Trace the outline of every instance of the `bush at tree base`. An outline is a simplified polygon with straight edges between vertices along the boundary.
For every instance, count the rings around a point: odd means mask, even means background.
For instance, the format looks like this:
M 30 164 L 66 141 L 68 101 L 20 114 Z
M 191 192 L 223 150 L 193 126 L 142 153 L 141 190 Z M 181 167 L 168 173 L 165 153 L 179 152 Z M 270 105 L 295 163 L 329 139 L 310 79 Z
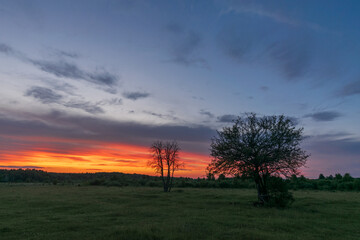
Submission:
M 289 192 L 288 185 L 282 178 L 278 177 L 270 177 L 268 180 L 268 192 L 269 200 L 266 204 L 266 206 L 273 207 L 285 208 L 286 206 L 290 205 L 295 201 L 291 192 Z

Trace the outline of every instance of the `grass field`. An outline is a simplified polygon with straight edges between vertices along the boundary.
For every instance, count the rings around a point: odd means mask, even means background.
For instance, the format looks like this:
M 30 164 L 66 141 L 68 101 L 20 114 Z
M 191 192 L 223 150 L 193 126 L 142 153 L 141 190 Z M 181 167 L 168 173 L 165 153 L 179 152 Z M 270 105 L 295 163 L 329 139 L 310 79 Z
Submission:
M 356 240 L 360 239 L 360 193 L 352 192 L 329 192 L 301 191 L 295 192 L 296 201 L 290 208 L 282 209 L 256 208 L 252 206 L 251 202 L 256 199 L 255 191 L 232 189 L 175 189 L 170 193 L 162 193 L 160 188 L 156 188 L 76 186 L 0 185 L 0 239 L 87 239 L 204 239 L 264 239 L 268 240 L 311 239 L 337 239 Z

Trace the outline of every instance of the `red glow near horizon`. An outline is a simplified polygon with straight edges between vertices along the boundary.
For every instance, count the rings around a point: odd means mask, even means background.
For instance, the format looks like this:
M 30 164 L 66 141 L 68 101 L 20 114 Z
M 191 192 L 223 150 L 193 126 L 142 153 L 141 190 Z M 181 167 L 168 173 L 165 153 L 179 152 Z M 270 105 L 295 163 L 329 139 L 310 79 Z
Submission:
M 80 139 L 72 139 L 48 137 L 32 137 L 6 136 L 9 141 L 13 141 L 16 147 L 14 150 L 12 145 L 7 149 L 3 147 L 0 157 L 0 169 L 27 168 L 35 168 L 51 172 L 71 173 L 100 172 L 117 172 L 155 175 L 154 170 L 148 167 L 147 163 L 151 156 L 149 147 L 122 143 L 112 143 Z M 201 177 L 205 177 L 205 170 L 211 159 L 209 155 L 180 151 L 180 159 L 185 162 L 185 167 L 175 173 L 175 177 L 190 177 L 194 178 Z M 308 168 L 302 168 L 300 173 L 307 177 L 318 177 L 319 173 L 319 168 L 312 170 Z
M 140 146 L 121 143 L 107 143 L 89 140 L 72 140 L 59 138 L 37 137 L 19 137 L 9 136 L 9 140 L 21 142 L 17 150 L 10 150 L 6 151 L 1 154 L 1 168 L 5 169 L 16 168 L 20 168 L 23 166 L 27 166 L 51 172 L 83 173 L 86 172 L 114 172 L 133 173 L 151 175 L 155 175 L 154 171 L 146 165 L 151 156 L 149 148 L 145 146 Z M 205 170 L 210 160 L 209 156 L 195 153 L 180 151 L 180 158 L 185 164 L 185 168 L 176 172 L 176 177 L 201 177 L 205 176 Z

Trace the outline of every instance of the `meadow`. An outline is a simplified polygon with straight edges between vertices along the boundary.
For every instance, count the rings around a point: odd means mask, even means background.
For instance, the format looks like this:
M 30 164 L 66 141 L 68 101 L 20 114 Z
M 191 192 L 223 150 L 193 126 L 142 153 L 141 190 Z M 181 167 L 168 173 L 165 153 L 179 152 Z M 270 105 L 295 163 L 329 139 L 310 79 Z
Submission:
M 284 209 L 270 208 L 257 208 L 252 206 L 252 202 L 256 199 L 256 191 L 249 189 L 214 189 L 176 188 L 173 192 L 164 193 L 161 188 L 151 187 L 123 187 L 55 185 L 27 184 L 0 184 L 0 239 L 109 239 L 257 239 L 277 240 L 300 239 L 339 239 L 356 240 L 360 239 L 360 192 L 300 191 L 294 191 L 296 201 L 289 207 Z

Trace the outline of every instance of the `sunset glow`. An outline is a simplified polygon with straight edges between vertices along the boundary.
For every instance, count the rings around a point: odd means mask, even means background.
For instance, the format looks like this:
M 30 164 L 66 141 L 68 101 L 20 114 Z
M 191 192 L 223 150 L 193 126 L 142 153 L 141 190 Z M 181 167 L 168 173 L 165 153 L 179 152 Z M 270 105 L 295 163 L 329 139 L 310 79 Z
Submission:
M 67 172 L 71 173 L 92 172 L 113 172 L 134 173 L 150 175 L 155 175 L 154 171 L 146 165 L 151 156 L 149 147 L 124 144 L 117 144 L 86 140 L 74 140 L 38 137 L 34 138 L 22 137 L 16 137 L 6 136 L 13 141 L 20 140 L 30 147 L 31 150 L 18 151 L 14 153 L 10 151 L 7 153 L 2 154 L 2 163 L 1 168 L 9 169 L 18 168 L 33 168 L 53 172 Z M 186 167 L 178 171 L 176 175 L 187 177 L 192 177 L 205 176 L 205 169 L 209 162 L 209 156 L 181 151 L 180 158 L 184 162 Z M 60 149 L 55 149 L 56 145 L 64 145 L 68 146 L 64 152 Z M 35 141 L 37 145 L 32 145 Z

